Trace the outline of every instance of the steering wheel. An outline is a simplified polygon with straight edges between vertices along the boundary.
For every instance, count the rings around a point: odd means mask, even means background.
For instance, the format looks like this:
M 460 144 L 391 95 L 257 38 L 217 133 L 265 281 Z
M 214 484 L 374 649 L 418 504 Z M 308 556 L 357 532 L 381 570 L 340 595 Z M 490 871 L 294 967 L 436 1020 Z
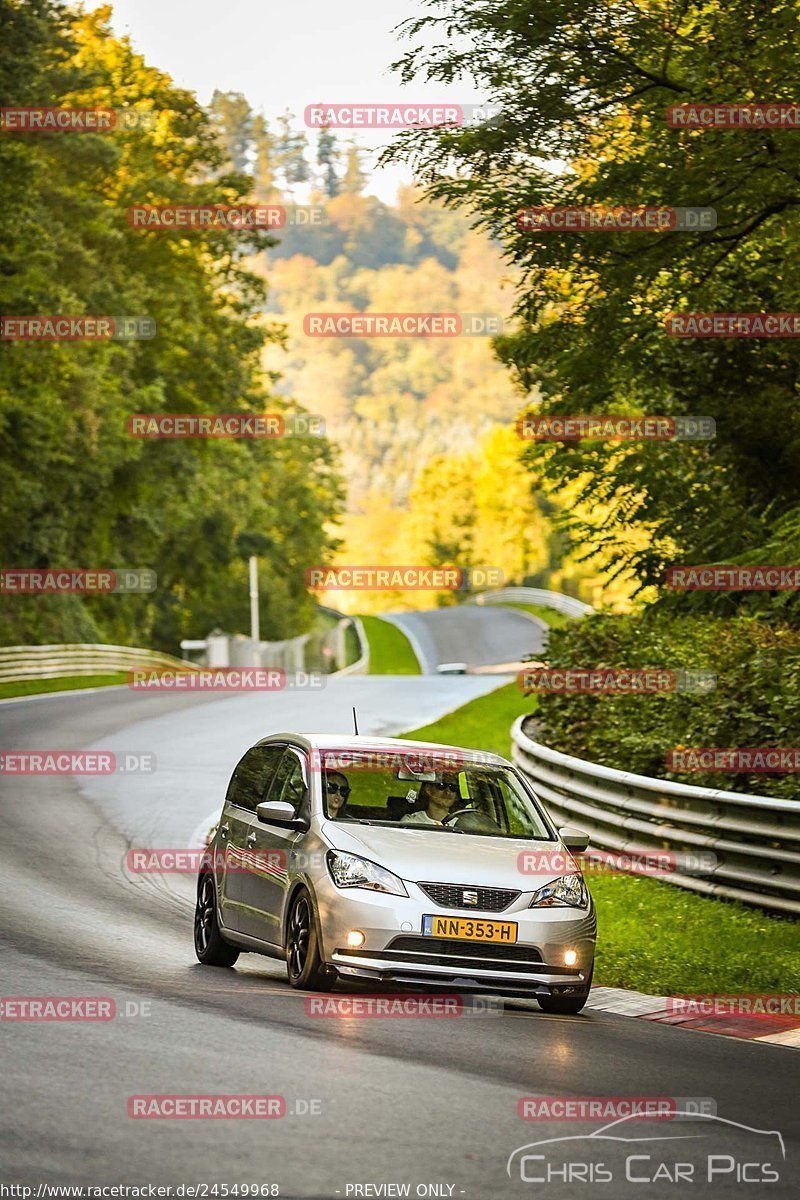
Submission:
M 460 815 L 470 813 L 474 813 L 476 810 L 472 807 L 465 807 L 449 813 L 442 821 L 442 825 L 446 825 Z
M 471 833 L 491 833 L 502 828 L 495 820 L 474 807 L 460 809 L 448 814 L 442 823 L 447 826 L 450 821 L 457 821 L 460 816 L 470 817 L 469 821 L 453 824 L 453 828 L 460 832 Z

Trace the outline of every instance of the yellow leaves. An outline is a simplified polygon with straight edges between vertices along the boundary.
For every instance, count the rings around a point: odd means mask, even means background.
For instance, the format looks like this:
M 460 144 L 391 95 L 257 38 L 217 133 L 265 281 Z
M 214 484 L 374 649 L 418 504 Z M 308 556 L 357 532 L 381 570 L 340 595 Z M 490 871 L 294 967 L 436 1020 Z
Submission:
M 361 194 L 344 192 L 328 202 L 327 214 L 331 222 L 339 229 L 345 231 L 351 231 L 363 220 L 369 209 L 369 201 Z

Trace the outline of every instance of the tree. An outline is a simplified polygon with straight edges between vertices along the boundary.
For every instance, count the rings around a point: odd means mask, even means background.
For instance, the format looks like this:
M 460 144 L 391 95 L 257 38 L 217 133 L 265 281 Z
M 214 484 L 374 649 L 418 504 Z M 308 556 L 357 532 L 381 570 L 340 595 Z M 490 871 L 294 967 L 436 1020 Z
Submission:
M 253 118 L 253 142 L 255 154 L 253 190 L 258 199 L 264 201 L 271 201 L 278 196 L 274 172 L 274 159 L 275 151 L 274 138 L 264 117 L 259 114 Z
M 282 182 L 283 190 L 290 193 L 297 184 L 307 181 L 310 177 L 310 171 L 305 155 L 307 143 L 306 133 L 293 128 L 294 115 L 287 110 L 278 118 L 278 133 L 275 139 L 275 172 Z
M 450 562 L 462 567 L 499 568 L 506 583 L 520 583 L 524 577 L 547 566 L 551 522 L 544 515 L 542 501 L 520 459 L 516 435 L 512 429 L 496 427 L 485 433 L 469 450 L 455 455 L 442 455 L 430 460 L 419 474 L 409 496 L 408 530 L 419 562 L 437 564 Z
M 254 124 L 254 117 L 246 98 L 241 93 L 231 92 L 223 93 L 216 89 L 213 93 L 209 109 L 212 121 L 226 150 L 232 170 L 239 173 L 244 173 L 250 171 L 255 129 Z
M 752 102 L 792 95 L 800 61 L 795 8 L 775 0 L 678 6 L 662 0 L 640 7 L 566 1 L 555 6 L 536 0 L 434 0 L 429 13 L 406 24 L 413 46 L 398 65 L 405 83 L 420 78 L 447 83 L 466 75 L 503 110 L 499 117 L 476 127 L 407 131 L 388 156 L 409 162 L 429 196 L 466 208 L 503 246 L 521 281 L 516 309 L 518 330 L 498 342 L 498 351 L 526 395 L 545 412 L 707 414 L 717 421 L 717 439 L 701 445 L 648 443 L 627 447 L 596 443 L 530 448 L 530 464 L 556 487 L 577 486 L 582 517 L 568 516 L 572 535 L 589 553 L 600 548 L 622 573 L 633 569 L 642 587 L 660 584 L 670 562 L 767 561 L 776 546 L 794 562 L 800 552 L 800 414 L 797 406 L 800 360 L 796 341 L 684 340 L 665 336 L 664 321 L 672 311 L 796 311 L 800 306 L 800 266 L 785 249 L 797 235 L 800 218 L 800 148 L 794 130 L 740 131 L 673 129 L 666 123 L 666 107 L 695 100 Z M 534 206 L 619 206 L 714 207 L 718 226 L 707 233 L 533 233 L 517 225 L 518 211 Z M 770 606 L 768 597 L 727 594 L 706 599 L 727 609 Z M 457 43 L 438 35 L 458 27 Z
M 337 165 L 339 153 L 335 135 L 325 126 L 320 129 L 317 141 L 317 163 L 322 169 L 322 186 L 327 198 L 333 198 L 340 193 L 340 183 L 337 172 Z
M 361 151 L 355 141 L 350 140 L 346 150 L 346 164 L 344 176 L 342 182 L 342 188 L 346 193 L 355 194 L 360 194 L 366 185 L 367 177 L 361 166 Z
M 266 391 L 259 361 L 264 347 L 279 337 L 264 323 L 265 285 L 248 267 L 254 252 L 272 243 L 268 235 L 207 228 L 191 231 L 130 228 L 125 215 L 132 204 L 239 204 L 250 194 L 250 177 L 224 173 L 225 155 L 212 122 L 191 93 L 177 88 L 109 29 L 110 8 L 76 13 L 41 1 L 23 5 L 0 0 L 9 47 L 0 61 L 0 89 L 9 103 L 104 108 L 125 104 L 155 114 L 153 126 L 99 133 L 3 134 L 0 149 L 4 167 L 0 216 L 4 231 L 0 310 L 5 314 L 144 315 L 155 321 L 157 335 L 148 341 L 5 342 L 0 362 L 0 456 L 5 484 L 0 501 L 0 543 L 5 564 L 27 567 L 146 567 L 156 572 L 159 586 L 153 594 L 96 596 L 77 600 L 3 597 L 0 631 L 2 641 L 108 640 L 177 650 L 180 637 L 203 635 L 212 625 L 247 628 L 246 534 L 267 538 L 264 568 L 272 598 L 262 626 L 264 637 L 301 633 L 312 605 L 303 582 L 304 567 L 328 553 L 335 540 L 326 531 L 342 506 L 333 450 L 323 439 L 262 441 L 142 441 L 126 433 L 126 418 L 137 411 L 186 413 L 291 411 L 291 403 Z

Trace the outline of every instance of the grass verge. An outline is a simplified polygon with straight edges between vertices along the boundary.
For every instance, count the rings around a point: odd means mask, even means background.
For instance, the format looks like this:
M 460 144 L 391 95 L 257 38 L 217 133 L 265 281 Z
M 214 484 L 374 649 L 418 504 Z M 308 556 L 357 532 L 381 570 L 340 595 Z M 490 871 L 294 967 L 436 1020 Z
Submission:
M 370 648 L 370 674 L 415 675 L 421 674 L 420 665 L 409 641 L 403 632 L 393 624 L 375 616 L 362 616 L 361 619 Z
M 587 880 L 598 910 L 598 947 L 594 982 L 599 985 L 626 988 L 659 994 L 684 993 L 797 992 L 800 975 L 800 943 L 797 920 L 773 916 L 741 904 L 700 896 L 654 879 L 614 874 L 589 875 Z M 532 711 L 532 699 L 525 700 L 514 683 L 473 701 L 436 722 L 407 733 L 403 737 L 487 750 L 509 756 L 511 723 L 522 711 Z
M 14 698 L 23 696 L 90 688 L 119 685 L 127 682 L 127 672 L 121 672 L 113 674 L 62 677 L 51 679 L 41 679 L 0 683 L 0 699 Z
M 510 683 L 484 696 L 478 697 L 433 723 L 399 736 L 410 739 L 417 739 L 483 750 L 509 757 L 511 747 L 510 730 L 513 721 L 523 712 L 533 712 L 536 706 L 537 697 L 524 697 L 516 683 Z

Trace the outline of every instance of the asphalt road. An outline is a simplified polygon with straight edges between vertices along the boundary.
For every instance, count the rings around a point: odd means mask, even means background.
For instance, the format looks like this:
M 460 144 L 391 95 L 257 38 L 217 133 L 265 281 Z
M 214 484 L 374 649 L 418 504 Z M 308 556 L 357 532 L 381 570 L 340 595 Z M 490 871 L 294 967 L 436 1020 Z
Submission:
M 463 662 L 472 667 L 483 667 L 491 664 L 517 662 L 526 654 L 543 652 L 547 628 L 529 614 L 504 607 L 484 608 L 474 605 L 463 606 L 390 615 L 386 618 L 402 629 L 411 640 L 424 671 L 432 674 L 440 663 Z
M 104 747 L 156 754 L 154 774 L 92 781 L 75 777 L 2 777 L 0 840 L 3 996 L 110 996 L 119 1015 L 107 1022 L 0 1022 L 3 1069 L 0 1084 L 0 1184 L 276 1185 L 282 1197 L 433 1195 L 471 1198 L 535 1196 L 543 1184 L 523 1181 L 513 1151 L 531 1142 L 590 1134 L 604 1121 L 531 1123 L 517 1116 L 521 1097 L 657 1096 L 709 1098 L 722 1120 L 631 1123 L 610 1132 L 637 1142 L 584 1140 L 532 1148 L 522 1170 L 529 1180 L 551 1171 L 547 1197 L 640 1197 L 644 1184 L 624 1181 L 660 1175 L 644 1195 L 749 1196 L 759 1185 L 736 1180 L 778 1170 L 770 1196 L 797 1195 L 800 1136 L 794 1050 L 695 1033 L 597 1012 L 574 1018 L 545 1017 L 531 1001 L 506 1001 L 501 1015 L 443 1018 L 326 1018 L 309 1015 L 304 995 L 289 990 L 282 964 L 247 954 L 229 971 L 200 967 L 191 948 L 192 878 L 130 874 L 125 852 L 136 845 L 186 845 L 217 805 L 236 754 L 258 734 L 295 724 L 347 731 L 350 705 L 357 704 L 362 732 L 390 732 L 420 723 L 503 681 L 482 677 L 334 680 L 321 694 L 203 697 L 111 692 L 40 699 L 0 706 L 0 742 L 4 749 Z M 127 1115 L 133 1094 L 275 1094 L 285 1098 L 287 1115 L 275 1120 L 141 1120 Z M 666 1181 L 683 1162 L 684 1184 Z M 705 1183 L 711 1153 L 718 1180 Z M 747 1133 L 741 1126 L 780 1133 Z

